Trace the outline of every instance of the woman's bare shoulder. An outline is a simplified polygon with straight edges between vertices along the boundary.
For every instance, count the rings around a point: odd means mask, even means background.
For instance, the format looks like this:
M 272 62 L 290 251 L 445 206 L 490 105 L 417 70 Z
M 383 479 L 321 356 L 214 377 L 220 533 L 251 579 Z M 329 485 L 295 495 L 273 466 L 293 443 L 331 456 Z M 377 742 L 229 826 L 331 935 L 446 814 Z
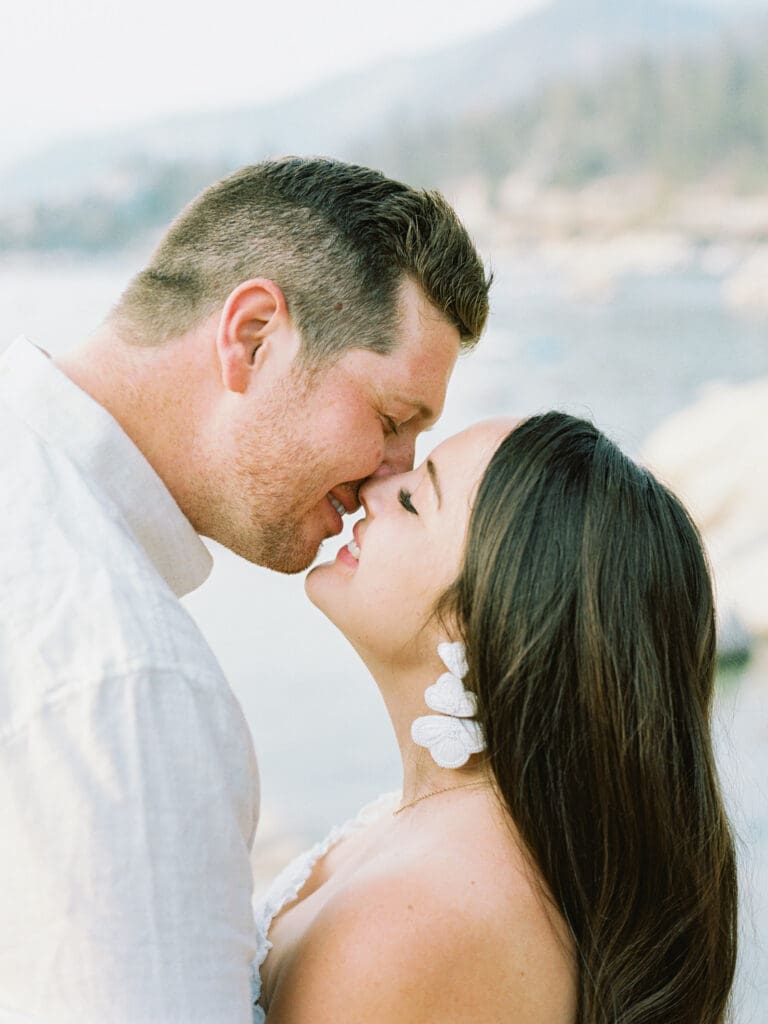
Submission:
M 302 937 L 278 979 L 268 1017 L 270 1024 L 324 1020 L 362 1024 L 395 1019 L 401 1022 L 439 1020 L 476 1022 L 514 1019 L 521 1024 L 568 1024 L 573 1018 L 573 972 L 569 955 L 554 932 L 540 898 L 532 890 L 523 873 L 505 864 L 491 834 L 433 844 L 427 856 L 420 843 L 404 844 L 396 861 L 379 857 L 375 871 L 360 873 L 329 900 Z

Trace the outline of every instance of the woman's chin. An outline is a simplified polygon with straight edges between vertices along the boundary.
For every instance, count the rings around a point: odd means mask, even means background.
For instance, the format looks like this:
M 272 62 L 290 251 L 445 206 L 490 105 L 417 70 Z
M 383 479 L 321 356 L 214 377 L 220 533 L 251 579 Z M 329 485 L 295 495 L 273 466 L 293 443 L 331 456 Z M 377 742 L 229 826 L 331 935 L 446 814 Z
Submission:
M 305 576 L 304 583 L 305 592 L 310 602 L 317 607 L 322 607 L 318 602 L 318 589 L 322 590 L 322 584 L 318 579 L 330 563 L 324 562 L 312 567 Z
M 342 587 L 344 581 L 338 579 L 335 563 L 331 562 L 318 565 L 309 572 L 305 579 L 305 592 L 310 602 L 322 613 L 325 618 L 351 642 L 351 638 L 347 630 L 349 614 L 348 600 Z
M 337 588 L 338 581 L 334 579 L 336 572 L 336 563 L 332 561 L 327 561 L 314 566 L 306 575 L 304 583 L 305 592 L 310 602 L 334 622 L 331 610 L 338 602 L 338 597 L 334 601 L 334 592 Z
M 356 577 L 357 563 L 344 547 L 333 561 L 323 562 L 312 569 L 305 578 L 304 584 L 306 594 L 309 600 L 356 648 L 355 637 L 359 630 L 361 619 L 365 620 L 365 611 L 361 606 L 362 595 L 354 584 Z M 344 558 L 345 551 L 348 557 Z

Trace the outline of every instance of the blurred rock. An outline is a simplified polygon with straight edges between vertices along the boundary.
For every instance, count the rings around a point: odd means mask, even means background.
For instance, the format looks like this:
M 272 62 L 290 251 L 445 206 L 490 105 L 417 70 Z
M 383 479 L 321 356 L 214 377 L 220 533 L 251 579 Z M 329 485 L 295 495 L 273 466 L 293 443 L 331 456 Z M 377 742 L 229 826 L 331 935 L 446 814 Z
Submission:
M 718 615 L 717 634 L 718 659 L 721 666 L 731 668 L 738 668 L 747 664 L 751 657 L 754 645 L 753 639 L 742 620 L 731 607 Z
M 726 300 L 733 308 L 768 315 L 768 245 L 763 244 L 757 247 L 735 272 L 726 279 L 723 287 Z
M 682 236 L 660 232 L 633 232 L 624 232 L 608 238 L 594 238 L 543 243 L 540 250 L 545 259 L 564 273 L 569 292 L 575 299 L 608 300 L 624 276 L 649 276 L 675 272 L 693 261 L 693 245 Z
M 643 450 L 643 461 L 682 498 L 703 533 L 713 567 L 723 644 L 735 652 L 748 648 L 748 635 L 768 637 L 768 453 L 765 440 L 768 429 L 768 378 L 762 378 L 737 386 L 711 386 L 694 405 L 670 417 L 649 438 Z

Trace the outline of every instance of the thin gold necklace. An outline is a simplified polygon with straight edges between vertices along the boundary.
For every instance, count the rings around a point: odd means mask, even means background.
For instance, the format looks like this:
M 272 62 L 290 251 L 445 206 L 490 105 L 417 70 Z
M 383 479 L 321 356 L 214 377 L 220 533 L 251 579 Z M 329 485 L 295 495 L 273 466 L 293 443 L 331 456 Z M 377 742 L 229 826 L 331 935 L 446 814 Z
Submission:
M 480 787 L 488 784 L 485 780 L 480 780 L 474 782 L 466 783 L 439 789 L 422 795 L 407 803 L 402 805 L 392 812 L 394 816 L 424 800 L 437 795 L 451 791 L 467 788 Z

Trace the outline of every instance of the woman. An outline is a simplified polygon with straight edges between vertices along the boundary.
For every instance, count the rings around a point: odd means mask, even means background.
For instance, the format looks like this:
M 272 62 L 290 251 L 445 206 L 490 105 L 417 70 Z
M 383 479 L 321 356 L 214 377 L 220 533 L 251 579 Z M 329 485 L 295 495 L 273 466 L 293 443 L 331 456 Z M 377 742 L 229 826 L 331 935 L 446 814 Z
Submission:
M 513 1021 L 517 1024 L 712 1024 L 723 1021 L 736 958 L 736 887 L 733 846 L 719 791 L 709 733 L 715 646 L 711 585 L 698 534 L 678 500 L 587 422 L 552 412 L 521 423 L 485 422 L 446 441 L 413 473 L 367 483 L 360 492 L 366 515 L 333 563 L 317 567 L 307 578 L 307 595 L 346 635 L 373 673 L 391 717 L 403 758 L 403 796 L 381 802 L 288 868 L 275 883 L 257 917 L 266 934 L 255 988 L 269 1024 Z

